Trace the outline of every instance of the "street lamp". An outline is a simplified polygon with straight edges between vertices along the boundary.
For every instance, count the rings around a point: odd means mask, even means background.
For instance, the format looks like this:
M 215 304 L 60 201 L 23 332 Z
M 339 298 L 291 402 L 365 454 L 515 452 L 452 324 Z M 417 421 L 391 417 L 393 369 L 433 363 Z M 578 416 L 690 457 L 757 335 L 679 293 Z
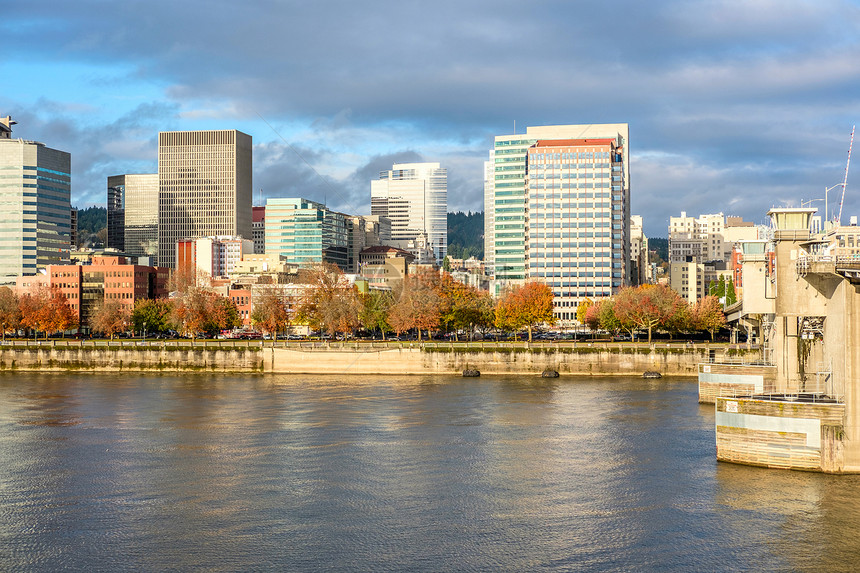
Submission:
M 144 342 L 146 339 L 146 335 L 147 323 L 145 320 L 143 323 L 143 328 L 144 332 L 143 334 L 143 338 Z
M 842 183 L 838 183 L 826 189 L 825 190 L 825 221 L 829 220 L 828 219 L 828 215 L 827 208 L 828 203 L 827 199 L 829 191 L 837 187 L 839 187 L 843 185 Z

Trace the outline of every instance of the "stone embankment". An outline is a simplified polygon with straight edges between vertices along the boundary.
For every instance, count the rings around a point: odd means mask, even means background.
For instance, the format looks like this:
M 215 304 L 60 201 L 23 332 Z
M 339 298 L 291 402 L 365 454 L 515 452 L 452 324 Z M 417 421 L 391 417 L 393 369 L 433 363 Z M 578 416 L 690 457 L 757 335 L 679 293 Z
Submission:
M 388 375 L 439 374 L 460 374 L 466 370 L 476 370 L 484 374 L 520 374 L 540 376 L 543 371 L 554 370 L 563 375 L 641 375 L 645 371 L 658 372 L 664 376 L 697 376 L 699 363 L 757 359 L 758 351 L 720 345 L 652 344 L 466 343 L 314 343 L 229 342 L 223 343 L 179 341 L 157 342 L 125 341 L 121 342 L 91 341 L 30 341 L 0 344 L 0 371 L 188 371 L 322 374 L 383 374 Z

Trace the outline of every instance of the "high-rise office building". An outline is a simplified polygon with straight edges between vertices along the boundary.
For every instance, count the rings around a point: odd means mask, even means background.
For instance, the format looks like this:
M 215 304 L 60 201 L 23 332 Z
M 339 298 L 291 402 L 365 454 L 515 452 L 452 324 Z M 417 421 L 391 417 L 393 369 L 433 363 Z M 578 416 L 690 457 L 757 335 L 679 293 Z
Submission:
M 69 262 L 71 223 L 71 157 L 69 153 L 49 148 L 42 143 L 11 138 L 12 126 L 16 123 L 8 116 L 0 119 L 0 283 L 14 282 L 14 276 L 31 275 L 49 265 Z
M 159 193 L 158 174 L 126 174 L 107 177 L 107 209 L 108 247 L 117 249 L 135 257 L 150 257 L 149 263 L 155 266 L 158 254 L 158 199 Z
M 394 164 L 391 170 L 380 172 L 379 179 L 371 182 L 371 214 L 388 217 L 391 221 L 391 233 L 392 245 L 409 250 L 411 246 L 426 243 L 433 251 L 437 264 L 441 264 L 447 253 L 447 170 L 438 163 L 409 163 L 405 164 Z
M 236 130 L 219 130 L 215 131 L 159 132 L 158 162 L 159 208 L 158 242 L 159 266 L 175 268 L 176 244 L 177 240 L 224 235 L 252 238 L 252 137 Z
M 265 254 L 270 255 L 279 255 L 285 257 L 288 263 L 307 266 L 322 262 L 328 262 L 338 265 L 342 270 L 350 272 L 348 247 L 347 216 L 341 213 L 330 210 L 320 203 L 300 198 L 269 198 L 266 203 L 265 226 Z
M 494 165 L 495 153 L 493 149 L 489 153 L 489 160 L 484 163 L 484 256 L 483 258 L 487 275 L 492 276 L 494 272 L 495 241 L 494 240 L 495 231 L 494 208 L 494 185 L 495 169 Z
M 492 256 L 494 269 L 493 294 L 500 294 L 506 285 L 520 284 L 531 277 L 550 283 L 558 300 L 556 316 L 573 316 L 580 297 L 606 296 L 630 282 L 629 248 L 630 190 L 628 124 L 589 124 L 528 127 L 525 134 L 496 136 L 493 151 L 493 184 L 485 186 L 485 212 L 493 209 Z M 571 249 L 571 256 L 565 261 L 553 254 Z M 592 265 L 609 263 L 608 267 Z M 560 276 L 566 267 L 568 275 Z
M 625 210 L 623 148 L 620 136 L 614 138 L 540 139 L 527 149 L 527 191 L 525 253 L 527 279 L 537 279 L 551 287 L 554 294 L 554 315 L 562 325 L 571 325 L 576 318 L 576 308 L 582 300 L 609 297 L 628 283 L 629 263 L 629 214 Z

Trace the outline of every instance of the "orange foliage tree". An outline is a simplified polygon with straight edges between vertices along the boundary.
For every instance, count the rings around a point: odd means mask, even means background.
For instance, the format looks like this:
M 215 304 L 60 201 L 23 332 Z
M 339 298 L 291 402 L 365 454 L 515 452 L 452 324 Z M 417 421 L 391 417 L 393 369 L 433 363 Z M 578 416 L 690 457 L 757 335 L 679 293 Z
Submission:
M 48 288 L 40 287 L 21 297 L 19 306 L 21 313 L 21 324 L 26 328 L 43 331 L 47 340 L 49 333 L 68 330 L 77 326 L 77 319 L 64 294 L 56 287 Z
M 442 307 L 439 284 L 439 275 L 431 272 L 405 276 L 395 296 L 396 300 L 389 312 L 389 323 L 398 335 L 403 332 L 415 328 L 418 332 L 418 339 L 422 340 L 422 330 L 428 331 L 438 329 L 440 324 L 440 314 Z
M 653 329 L 666 326 L 671 319 L 679 310 L 679 306 L 687 304 L 678 293 L 665 285 L 640 285 L 640 286 L 623 288 L 614 298 L 614 314 L 623 325 L 630 325 L 635 328 L 640 328 L 648 331 L 648 341 L 651 342 Z
M 273 335 L 273 339 L 276 339 L 278 331 L 284 331 L 289 328 L 290 322 L 290 317 L 288 307 L 284 297 L 282 294 L 273 289 L 266 289 L 255 302 L 251 317 L 252 323 L 261 328 L 266 332 Z
M 443 273 L 439 281 L 440 311 L 440 321 L 444 328 L 455 333 L 455 339 L 458 339 L 458 330 L 469 330 L 470 337 L 475 327 L 485 328 L 493 324 L 493 306 L 492 299 L 489 293 L 467 285 L 453 279 L 449 273 Z
M 119 300 L 105 300 L 94 314 L 90 320 L 91 329 L 109 336 L 112 340 L 115 334 L 127 331 L 131 325 L 131 313 L 128 307 L 124 303 Z
M 308 285 L 299 302 L 296 315 L 298 320 L 306 322 L 312 328 L 333 334 L 337 332 L 348 333 L 359 327 L 362 304 L 356 288 L 347 281 L 342 271 L 335 264 L 323 263 L 303 271 L 301 280 Z
M 518 330 L 522 328 L 527 328 L 530 343 L 532 340 L 533 328 L 540 323 L 554 324 L 555 320 L 553 313 L 553 294 L 551 289 L 544 283 L 533 281 L 516 287 L 506 292 L 499 301 L 496 307 L 496 327 L 508 330 Z
M 7 331 L 15 331 L 21 326 L 21 314 L 19 306 L 19 300 L 15 292 L 10 288 L 3 285 L 0 289 L 0 335 L 4 341 Z
M 715 332 L 721 329 L 726 323 L 725 316 L 722 305 L 716 296 L 706 296 L 698 300 L 693 310 L 693 318 L 696 328 L 708 331 L 713 342 Z

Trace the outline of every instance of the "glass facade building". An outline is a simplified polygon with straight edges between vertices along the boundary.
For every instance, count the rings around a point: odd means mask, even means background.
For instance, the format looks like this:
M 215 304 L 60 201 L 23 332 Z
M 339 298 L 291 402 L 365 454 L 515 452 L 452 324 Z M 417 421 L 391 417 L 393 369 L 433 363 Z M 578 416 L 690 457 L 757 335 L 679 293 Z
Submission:
M 338 265 L 342 270 L 350 272 L 349 266 L 347 216 L 341 213 L 330 210 L 322 204 L 299 198 L 269 198 L 266 203 L 265 218 L 265 254 L 284 256 L 288 263 L 309 266 L 322 262 L 328 262 Z
M 485 244 L 492 251 L 484 256 L 492 262 L 494 277 L 492 291 L 497 296 L 506 288 L 533 279 L 544 281 L 552 287 L 556 298 L 556 316 L 561 320 L 572 320 L 579 300 L 584 297 L 608 296 L 622 286 L 629 284 L 630 218 L 628 124 L 588 124 L 528 127 L 525 134 L 496 136 L 492 153 L 492 183 L 485 182 L 485 212 L 492 211 L 492 225 L 486 227 Z
M 32 275 L 48 265 L 68 263 L 70 252 L 71 220 L 71 157 L 69 153 L 50 148 L 41 143 L 10 138 L 12 121 L 7 119 L 0 142 L 0 283 L 14 283 L 17 275 Z
M 115 248 L 135 257 L 151 257 L 150 264 L 157 265 L 158 247 L 158 174 L 126 174 L 108 177 L 107 201 L 108 233 L 108 247 Z
M 526 252 L 529 279 L 538 279 L 553 289 L 556 320 L 564 324 L 575 319 L 576 308 L 581 300 L 608 297 L 626 284 L 629 245 L 625 241 L 622 227 L 625 220 L 623 149 L 615 139 L 583 139 L 579 140 L 538 140 L 528 151 L 528 190 Z

